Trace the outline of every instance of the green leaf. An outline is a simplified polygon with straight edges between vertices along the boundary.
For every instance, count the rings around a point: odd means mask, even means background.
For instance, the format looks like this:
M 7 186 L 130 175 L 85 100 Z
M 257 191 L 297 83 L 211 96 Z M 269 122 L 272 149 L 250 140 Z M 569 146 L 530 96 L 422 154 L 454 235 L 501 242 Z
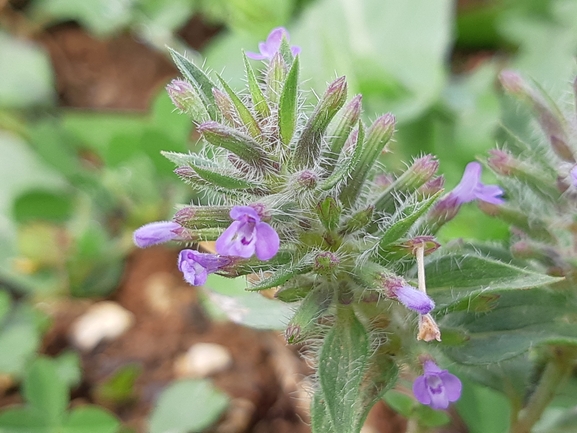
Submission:
M 40 334 L 34 323 L 34 316 L 30 308 L 19 304 L 9 315 L 0 330 L 0 372 L 17 376 L 21 374 L 28 360 L 33 357 L 40 344 Z
M 242 101 L 221 76 L 217 74 L 219 80 L 232 101 L 244 126 L 246 127 L 253 138 L 257 138 L 261 136 L 261 131 L 259 126 L 249 109 L 245 105 Z
M 62 426 L 61 433 L 116 433 L 120 426 L 120 422 L 113 415 L 101 408 L 94 406 L 83 406 L 75 408 L 69 413 Z
M 0 101 L 0 108 L 23 108 L 34 105 L 51 103 L 54 99 L 54 89 L 52 69 L 50 63 L 49 57 L 43 49 L 28 39 L 13 37 L 0 31 L 0 59 L 11 59 L 0 63 Z
M 59 425 L 68 405 L 68 390 L 65 383 L 59 378 L 54 361 L 43 357 L 38 357 L 30 366 L 23 381 L 23 394 L 25 398 L 32 407 L 42 413 L 46 421 L 47 425 Z
M 308 333 L 315 328 L 318 319 L 325 313 L 332 303 L 334 295 L 334 288 L 330 287 L 319 287 L 311 290 L 302 301 L 288 325 L 285 333 L 288 344 L 294 344 L 303 340 L 308 337 Z
M 221 188 L 233 190 L 244 190 L 249 189 L 257 191 L 263 187 L 259 184 L 253 183 L 239 177 L 243 174 L 236 172 L 227 173 L 223 170 L 217 171 L 212 170 L 193 165 L 192 167 L 194 170 L 201 178 L 214 185 Z
M 211 289 L 205 291 L 206 297 L 205 307 L 210 310 L 213 315 L 221 319 L 225 318 L 239 324 L 259 329 L 273 329 L 278 330 L 286 328 L 288 319 L 294 312 L 294 306 L 276 300 L 272 300 L 258 294 L 246 291 L 246 282 L 244 278 L 227 278 L 213 274 L 208 277 L 206 287 Z
M 463 383 L 463 389 L 461 397 L 456 404 L 457 411 L 466 423 L 471 433 L 507 433 L 510 419 L 510 406 L 508 400 L 501 394 L 480 385 L 475 384 L 467 380 L 461 379 Z M 492 416 L 486 416 L 489 412 Z
M 383 400 L 387 403 L 388 406 L 398 413 L 402 415 L 406 418 L 409 418 L 412 414 L 413 411 L 416 404 L 415 400 L 410 396 L 395 390 L 390 390 L 383 396 Z
M 152 413 L 150 420 L 150 433 L 187 433 L 191 431 L 201 431 L 213 424 L 228 405 L 228 397 L 217 389 L 207 380 L 182 380 L 172 384 L 163 391 Z
M 43 414 L 31 408 L 24 407 L 6 409 L 0 413 L 0 433 L 53 433 L 53 429 L 49 427 Z
M 279 127 L 281 140 L 285 145 L 289 144 L 293 136 L 296 127 L 297 115 L 298 93 L 299 67 L 299 57 L 297 56 L 294 61 L 284 83 L 280 98 L 278 115 L 279 117 Z
M 339 205 L 333 197 L 327 196 L 322 202 L 318 203 L 315 209 L 318 216 L 325 229 L 329 231 L 333 231 L 337 228 L 339 223 L 342 210 Z
M 426 281 L 428 292 L 439 305 L 448 305 L 464 297 L 480 291 L 485 292 L 506 289 L 524 289 L 551 284 L 563 279 L 554 277 L 524 269 L 492 259 L 473 255 L 463 255 L 451 254 L 436 258 L 428 262 L 425 267 Z
M 378 244 L 379 248 L 378 253 L 383 253 L 389 245 L 406 235 L 420 217 L 424 215 L 436 201 L 442 192 L 438 192 L 438 193 L 422 201 L 406 207 L 401 210 L 400 219 L 394 222 L 390 227 L 386 229 Z
M 564 294 L 538 288 L 526 290 L 504 290 L 493 293 L 498 295 L 489 311 L 478 313 L 471 311 L 460 311 L 449 313 L 439 320 L 441 330 L 445 327 L 463 330 L 466 334 L 464 344 L 440 346 L 447 356 L 459 363 L 470 365 L 495 363 L 513 358 L 524 353 L 531 348 L 543 344 L 577 345 L 577 329 L 571 324 L 576 319 L 575 314 L 576 309 L 575 302 L 567 298 Z
M 361 385 L 357 405 L 357 411 L 356 430 L 360 431 L 367 416 L 370 410 L 396 382 L 398 374 L 398 369 L 395 360 L 387 354 L 376 351 L 371 357 L 368 362 L 368 366 Z
M 354 311 L 348 307 L 340 307 L 337 313 L 336 321 L 326 338 L 320 351 L 318 376 L 333 432 L 338 433 L 352 433 L 361 429 L 358 424 L 359 410 L 358 403 L 360 395 L 360 389 L 369 355 L 369 344 L 367 334 L 363 326 L 356 317 Z
M 66 351 L 53 360 L 55 364 L 57 374 L 60 380 L 65 383 L 67 387 L 72 388 L 78 386 L 82 379 L 81 363 L 78 353 L 71 351 Z
M 17 197 L 13 205 L 13 212 L 15 220 L 20 223 L 27 222 L 31 220 L 41 220 L 61 223 L 67 220 L 71 217 L 73 210 L 73 199 L 72 195 L 61 192 L 48 191 L 41 189 L 35 189 L 26 192 Z
M 271 275 L 261 280 L 257 283 L 251 286 L 248 290 L 251 291 L 259 291 L 282 285 L 283 284 L 295 276 L 307 273 L 313 269 L 312 260 L 308 255 L 295 263 L 290 263 L 279 268 L 273 271 Z
M 196 88 L 199 92 L 199 94 L 204 103 L 208 113 L 213 120 L 218 120 L 218 115 L 212 91 L 215 86 L 213 82 L 209 79 L 205 73 L 192 62 L 184 56 L 172 49 L 168 48 L 170 54 L 174 62 L 180 71 Z
M 259 114 L 261 118 L 267 118 L 270 114 L 270 109 L 259 84 L 257 80 L 253 69 L 249 62 L 245 54 L 243 57 L 246 73 L 254 109 Z

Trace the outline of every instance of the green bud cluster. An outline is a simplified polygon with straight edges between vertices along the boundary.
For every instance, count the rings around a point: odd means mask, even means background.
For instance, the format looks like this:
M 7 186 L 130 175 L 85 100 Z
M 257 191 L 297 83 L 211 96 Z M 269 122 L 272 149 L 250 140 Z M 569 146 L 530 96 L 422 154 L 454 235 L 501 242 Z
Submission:
M 364 361 L 355 373 L 366 376 L 352 392 L 362 400 L 368 384 L 376 382 L 370 390 L 372 400 L 359 405 L 359 423 L 377 398 L 393 384 L 400 364 L 419 366 L 418 355 L 423 349 L 415 336 L 426 341 L 440 338 L 439 329 L 430 313 L 435 304 L 426 294 L 424 284 L 416 281 L 416 252 L 420 247 L 426 255 L 439 247 L 433 236 L 428 235 L 424 217 L 442 193 L 442 178 L 436 176 L 438 162 L 430 155 L 419 157 L 401 174 L 385 173 L 378 160 L 386 151 L 395 129 L 395 116 L 386 113 L 367 126 L 362 119 L 362 100 L 360 94 L 347 101 L 347 81 L 341 77 L 330 83 L 310 114 L 305 111 L 299 76 L 299 58 L 292 55 L 285 41 L 276 55 L 264 64 L 260 77 L 245 57 L 246 89 L 237 93 L 217 74 L 215 79 L 179 53 L 171 53 L 186 82 L 178 87 L 193 96 L 172 96 L 183 112 L 191 116 L 204 145 L 203 150 L 196 154 L 164 153 L 176 166 L 175 173 L 196 190 L 210 197 L 211 206 L 187 206 L 178 211 L 173 220 L 183 228 L 178 234 L 181 240 L 216 240 L 230 223 L 229 212 L 234 206 L 250 206 L 280 237 L 280 250 L 271 260 L 263 261 L 254 258 L 234 260 L 216 272 L 229 277 L 256 274 L 261 278 L 251 278 L 249 290 L 256 291 L 274 288 L 279 301 L 295 303 L 295 313 L 285 333 L 288 343 L 313 342 L 321 359 L 330 356 L 331 339 L 346 338 L 344 334 L 352 330 L 358 334 Z M 184 103 L 202 101 L 202 108 L 188 109 Z M 321 382 L 334 373 L 320 371 Z M 386 374 L 380 369 L 387 365 Z

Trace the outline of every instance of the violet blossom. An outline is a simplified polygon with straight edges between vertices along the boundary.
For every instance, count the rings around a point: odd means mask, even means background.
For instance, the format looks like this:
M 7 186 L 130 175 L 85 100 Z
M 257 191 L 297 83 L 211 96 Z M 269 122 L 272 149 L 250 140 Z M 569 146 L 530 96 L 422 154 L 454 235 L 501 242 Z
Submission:
M 262 222 L 260 217 L 254 208 L 247 206 L 234 206 L 230 212 L 230 216 L 234 221 L 223 233 L 217 240 L 215 246 L 218 253 L 222 255 L 249 258 L 255 254 L 259 260 L 268 260 L 274 256 L 278 251 L 280 244 L 279 236 L 269 224 Z
M 570 175 L 571 184 L 575 187 L 577 187 L 577 165 L 573 166 L 569 173 Z
M 270 32 L 265 42 L 259 42 L 259 49 L 260 53 L 246 52 L 246 56 L 254 60 L 266 60 L 270 61 L 276 55 L 280 48 L 283 37 L 289 42 L 289 35 L 286 29 L 282 27 L 277 27 Z M 294 57 L 302 50 L 297 46 L 291 46 L 291 52 Z
M 462 384 L 460 380 L 454 375 L 445 370 L 441 370 L 432 360 L 426 360 L 423 366 L 424 374 L 416 378 L 413 384 L 413 392 L 417 400 L 421 403 L 429 406 L 434 409 L 447 409 L 450 402 L 455 402 L 461 397 Z
M 160 221 L 147 224 L 134 231 L 133 238 L 134 244 L 140 248 L 144 248 L 176 239 L 180 237 L 180 232 L 182 229 L 181 225 L 172 221 Z
M 422 315 L 427 314 L 435 307 L 434 301 L 425 293 L 407 284 L 400 278 L 393 277 L 387 279 L 384 284 L 387 291 L 387 296 L 397 300 L 407 308 L 412 310 Z
M 476 162 L 470 162 L 466 167 L 462 178 L 458 185 L 451 191 L 445 200 L 455 201 L 457 205 L 470 202 L 475 200 L 479 200 L 497 205 L 504 203 L 502 196 L 504 192 L 498 185 L 485 185 L 480 181 L 482 167 L 480 163 Z
M 201 253 L 197 251 L 188 249 L 185 249 L 180 252 L 178 262 L 178 268 L 183 274 L 185 281 L 194 286 L 202 285 L 206 282 L 208 275 L 217 271 L 231 263 L 231 259 L 227 257 L 223 257 L 215 254 Z

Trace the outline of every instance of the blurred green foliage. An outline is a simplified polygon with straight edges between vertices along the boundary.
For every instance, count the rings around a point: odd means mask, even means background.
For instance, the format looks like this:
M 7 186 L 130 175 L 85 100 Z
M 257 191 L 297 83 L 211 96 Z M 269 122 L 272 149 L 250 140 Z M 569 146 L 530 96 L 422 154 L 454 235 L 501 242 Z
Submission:
M 302 74 L 311 85 L 310 102 L 337 75 L 347 75 L 351 94 L 362 92 L 366 118 L 388 110 L 397 115 L 398 129 L 392 151 L 382 159 L 386 169 L 397 170 L 406 159 L 425 153 L 437 154 L 449 188 L 457 183 L 466 163 L 498 144 L 500 119 L 512 115 L 511 107 L 502 99 L 494 78 L 503 67 L 514 68 L 540 83 L 555 98 L 562 97 L 566 83 L 574 77 L 577 48 L 577 2 L 570 0 L 500 0 L 474 2 L 411 0 L 179 0 L 161 2 L 153 0 L 32 0 L 22 12 L 31 25 L 42 28 L 73 20 L 96 37 L 107 38 L 124 31 L 163 51 L 166 44 L 180 49 L 186 47 L 177 32 L 194 14 L 223 28 L 202 53 L 208 65 L 223 74 L 233 87 L 244 78 L 240 49 L 254 50 L 273 26 L 286 25 L 293 43 L 301 47 Z M 68 388 L 80 383 L 79 359 L 69 354 L 54 360 L 34 357 L 50 321 L 34 307 L 38 300 L 57 296 L 107 296 L 116 288 L 131 246 L 131 230 L 146 222 L 168 218 L 176 202 L 188 202 L 192 195 L 172 176 L 172 164 L 159 154 L 161 150 L 182 152 L 194 148 L 191 139 L 192 126 L 186 117 L 177 115 L 164 91 L 155 100 L 148 114 L 82 112 L 58 107 L 51 63 L 40 45 L 0 29 L 0 282 L 4 287 L 0 294 L 0 372 L 23 379 L 23 393 L 28 404 L 0 413 L 0 430 L 71 431 L 114 432 L 119 424 L 108 413 L 92 407 L 80 407 L 66 413 Z M 226 399 L 204 382 L 179 382 L 164 393 L 152 417 L 153 431 L 161 431 L 169 424 L 183 431 L 209 426 L 226 406 Z M 497 392 L 468 383 L 457 409 L 473 431 L 500 432 L 508 411 Z M 507 227 L 469 206 L 441 232 L 442 241 L 462 237 L 473 239 L 505 239 Z M 246 323 L 277 328 L 284 312 L 270 309 L 267 299 L 237 296 Z M 539 431 L 576 431 L 577 417 L 549 409 Z M 206 417 L 199 426 L 178 404 L 185 398 L 207 399 L 209 394 L 215 398 L 206 400 Z M 223 283 L 216 277 L 209 282 L 220 296 L 236 295 L 240 287 Z M 386 399 L 400 414 L 413 408 L 390 393 Z M 519 123 L 519 133 L 531 139 L 531 124 Z M 111 394 L 121 392 L 110 382 Z M 269 316 L 258 315 L 259 309 L 269 311 Z M 490 420 L 483 415 L 491 410 Z

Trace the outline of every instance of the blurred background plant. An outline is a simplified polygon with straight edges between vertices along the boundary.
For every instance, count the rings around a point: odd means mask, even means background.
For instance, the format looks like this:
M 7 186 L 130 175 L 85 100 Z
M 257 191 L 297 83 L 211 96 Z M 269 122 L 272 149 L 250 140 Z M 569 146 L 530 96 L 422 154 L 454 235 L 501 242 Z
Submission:
M 392 111 L 397 119 L 396 141 L 383 163 L 393 172 L 413 156 L 429 153 L 438 155 L 448 188 L 456 184 L 466 163 L 495 146 L 502 117 L 508 120 L 517 109 L 503 98 L 495 77 L 502 68 L 513 68 L 539 83 L 554 100 L 563 99 L 574 75 L 577 46 L 577 2 L 570 0 L 431 1 L 427 0 L 189 0 L 167 1 L 141 0 L 0 0 L 0 281 L 3 291 L 0 300 L 0 370 L 4 404 L 25 404 L 0 415 L 0 432 L 16 411 L 44 404 L 33 397 L 43 385 L 61 399 L 70 386 L 72 405 L 88 401 L 108 408 L 124 421 L 125 428 L 140 431 L 155 400 L 160 404 L 150 418 L 153 431 L 203 429 L 221 417 L 219 425 L 244 416 L 245 431 L 255 426 L 263 412 L 251 407 L 275 397 L 257 398 L 245 390 L 232 389 L 211 372 L 212 380 L 229 395 L 230 401 L 210 383 L 190 378 L 171 386 L 158 398 L 162 389 L 178 375 L 170 366 L 195 342 L 213 338 L 233 352 L 236 372 L 240 362 L 224 331 L 243 333 L 231 324 L 218 322 L 211 305 L 198 306 L 197 295 L 205 302 L 206 296 L 192 289 L 179 289 L 169 275 L 176 262 L 174 250 L 132 253 L 131 231 L 144 223 L 169 218 L 176 204 L 203 199 L 181 186 L 160 150 L 185 152 L 196 148 L 189 119 L 175 113 L 163 86 L 178 74 L 168 61 L 166 44 L 219 71 L 235 88 L 244 75 L 239 49 L 253 50 L 272 28 L 282 24 L 290 30 L 292 41 L 302 48 L 302 75 L 319 95 L 337 75 L 346 75 L 351 94 L 363 93 L 364 113 L 370 119 L 383 112 Z M 509 412 L 499 393 L 471 383 L 457 409 L 469 432 L 505 432 Z M 74 335 L 78 320 L 107 297 L 123 307 L 116 334 L 114 342 L 83 346 Z M 505 240 L 508 235 L 507 225 L 489 217 L 470 205 L 440 231 L 439 239 Z M 274 301 L 241 294 L 242 285 L 214 277 L 208 284 L 222 296 L 234 296 L 235 303 L 226 312 L 231 317 L 240 310 L 246 324 L 278 329 L 282 311 L 262 317 Z M 178 331 L 186 335 L 171 346 L 168 364 L 159 363 L 168 373 L 145 376 L 157 355 L 139 353 L 137 341 L 153 347 L 150 329 L 160 335 Z M 199 425 L 177 403 L 214 392 L 212 416 Z M 66 426 L 75 416 L 60 402 L 53 426 Z M 117 431 L 119 424 L 97 414 L 102 423 L 101 431 Z M 388 400 L 389 404 L 405 416 L 414 406 Z M 288 355 L 267 336 L 268 352 Z M 61 372 L 66 389 L 54 382 L 53 368 Z M 281 383 L 286 374 L 262 369 Z M 186 317 L 180 321 L 165 320 L 169 312 Z M 285 359 L 286 369 L 306 372 Z M 57 357 L 53 361 L 37 357 L 39 353 Z M 199 317 L 190 327 L 191 311 Z M 5 431 L 30 431 L 25 426 Z M 289 405 L 297 418 L 300 410 Z M 145 401 L 144 409 L 133 401 Z M 243 341 L 255 344 L 248 335 Z

